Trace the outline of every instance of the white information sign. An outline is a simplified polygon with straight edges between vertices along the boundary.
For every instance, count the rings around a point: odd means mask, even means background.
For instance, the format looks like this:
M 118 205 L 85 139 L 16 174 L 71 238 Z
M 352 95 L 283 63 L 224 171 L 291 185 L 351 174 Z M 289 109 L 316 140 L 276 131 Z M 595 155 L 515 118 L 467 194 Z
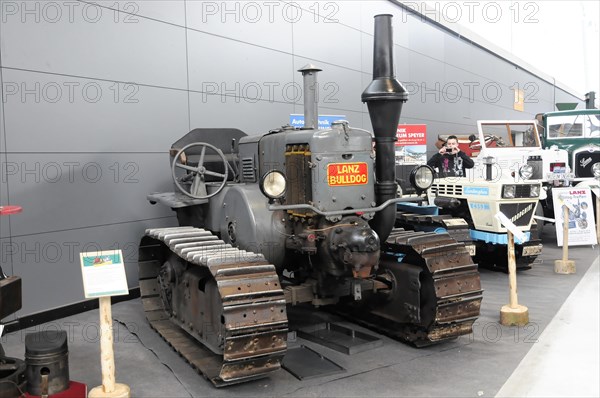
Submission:
M 129 294 L 123 258 L 121 250 L 110 250 L 106 251 L 80 253 L 80 257 L 85 297 L 92 298 L 107 296 L 125 295 Z
M 564 218 L 563 207 L 569 208 L 568 230 L 568 246 L 587 245 L 593 245 L 597 244 L 597 238 L 595 228 L 593 205 L 591 192 L 589 188 L 582 188 L 572 187 L 570 188 L 556 188 L 552 190 L 553 195 L 554 215 L 555 213 L 557 243 L 559 247 L 563 245 L 563 230 Z

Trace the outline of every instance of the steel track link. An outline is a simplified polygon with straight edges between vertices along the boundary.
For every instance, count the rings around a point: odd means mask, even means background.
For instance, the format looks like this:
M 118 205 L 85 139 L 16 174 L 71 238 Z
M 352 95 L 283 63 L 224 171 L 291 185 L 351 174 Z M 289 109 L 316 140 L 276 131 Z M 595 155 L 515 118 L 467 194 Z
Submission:
M 263 377 L 280 368 L 287 346 L 286 341 L 288 328 L 285 298 L 274 266 L 268 263 L 262 255 L 235 249 L 207 231 L 191 227 L 148 229 L 140 245 L 139 262 L 139 273 L 142 304 L 149 323 L 170 346 L 217 387 L 225 386 Z M 176 303 L 164 297 L 182 296 L 187 305 L 194 306 L 194 301 L 204 296 L 198 293 L 200 283 L 189 284 L 193 277 L 185 279 L 177 286 L 178 292 L 168 294 L 160 269 L 167 260 L 175 255 L 187 267 L 200 267 L 208 272 L 216 287 L 212 303 L 220 307 L 214 318 L 221 320 L 217 328 L 208 323 L 199 326 L 185 319 L 175 309 Z

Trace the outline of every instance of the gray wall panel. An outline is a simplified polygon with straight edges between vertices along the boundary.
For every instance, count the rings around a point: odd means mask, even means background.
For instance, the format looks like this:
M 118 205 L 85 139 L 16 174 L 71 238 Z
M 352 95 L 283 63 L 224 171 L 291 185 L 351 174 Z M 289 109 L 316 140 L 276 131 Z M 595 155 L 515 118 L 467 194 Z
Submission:
M 475 102 L 483 103 L 498 112 L 497 118 L 507 118 L 507 114 L 513 111 L 514 97 L 514 91 L 509 88 L 509 86 L 502 84 L 496 80 L 485 78 L 479 78 L 474 90 L 475 94 Z
M 465 45 L 464 41 L 460 40 L 459 38 L 448 35 L 444 35 L 444 51 L 443 58 L 446 63 L 453 66 L 463 68 L 471 63 L 471 54 L 473 50 L 472 46 Z
M 293 44 L 294 54 L 300 57 L 313 59 L 317 62 L 324 62 L 345 67 L 359 71 L 361 67 L 361 33 L 356 29 L 337 23 L 328 22 L 321 17 L 318 17 L 318 22 L 308 18 L 304 18 L 297 23 L 293 24 Z M 332 43 L 326 46 L 318 45 L 325 37 Z
M 551 97 L 550 95 L 548 100 L 541 98 L 540 99 L 535 105 L 535 109 L 537 109 L 537 113 L 540 113 L 544 111 L 551 110 L 549 109 L 555 110 L 555 104 L 552 99 L 552 95 Z M 534 115 L 532 114 L 532 116 L 536 116 Z M 527 103 L 526 106 L 527 108 Z
M 559 89 L 555 89 L 556 93 L 555 102 L 562 102 L 575 103 L 579 102 L 577 100 L 573 98 L 573 96 Z
M 2 97 L 0 104 L 0 153 L 2 153 L 6 152 L 5 144 L 4 137 L 5 139 L 4 126 L 4 101 Z M 4 72 L 1 68 L 0 71 L 0 95 L 1 93 L 3 98 L 4 96 L 4 88 L 2 76 L 2 72 Z
M 436 98 L 432 91 L 435 90 L 439 90 L 443 85 L 443 81 L 444 63 L 431 57 L 412 52 L 414 53 L 408 55 L 408 59 L 404 62 L 408 62 L 409 66 L 409 81 L 418 85 L 422 93 L 432 93 L 430 94 L 424 94 L 426 99 L 429 98 Z M 405 78 L 398 76 L 400 80 L 405 81 Z M 423 89 L 423 83 L 425 86 L 425 92 Z
M 95 225 L 132 221 L 167 216 L 171 214 L 169 209 L 159 206 L 151 206 L 145 199 L 149 192 L 172 190 L 168 155 L 166 150 L 164 154 L 109 154 L 100 153 L 90 154 L 62 154 L 58 153 L 42 154 L 8 154 L 7 162 L 17 168 L 8 178 L 12 202 L 21 204 L 26 210 L 20 216 L 18 221 L 11 224 L 12 235 L 23 235 L 87 227 Z
M 200 93 L 190 93 L 190 106 L 193 110 L 191 114 L 191 128 L 204 127 L 224 127 L 237 128 L 249 135 L 263 134 L 272 129 L 278 128 L 289 123 L 289 115 L 293 113 L 293 104 L 276 102 L 260 101 L 252 103 L 248 99 L 228 97 L 222 97 L 218 95 L 205 96 Z
M 361 99 L 361 94 L 366 86 L 362 85 L 361 74 L 360 72 L 344 68 L 329 64 L 323 64 L 316 60 L 299 57 L 294 57 L 294 71 L 309 63 L 314 64 L 322 69 L 318 76 L 319 94 L 319 107 L 327 107 L 335 109 L 353 111 L 361 111 L 362 107 Z M 298 110 L 302 113 L 304 97 L 302 91 L 302 95 L 296 102 Z M 302 89 L 302 75 L 296 71 L 296 81 Z
M 290 0 L 282 0 L 287 3 L 299 5 L 302 10 L 302 14 L 305 18 L 299 19 L 295 23 L 312 20 L 316 23 L 320 23 L 319 18 L 329 21 L 326 23 L 341 23 L 352 28 L 359 29 L 361 25 L 361 11 L 363 10 L 365 2 L 350 0 L 345 0 L 333 2 L 328 1 L 322 2 L 297 2 Z
M 468 70 L 472 70 L 476 74 L 485 80 L 496 82 L 510 86 L 511 86 L 514 81 L 514 73 L 516 70 L 514 66 L 504 61 L 500 61 L 496 56 L 478 47 L 473 47 L 471 54 L 471 63 L 466 65 Z
M 473 103 L 470 110 L 471 112 L 471 119 L 475 121 L 479 120 L 488 119 L 510 119 L 512 112 L 505 106 L 499 105 L 498 101 L 495 103 L 492 101 L 487 101 L 477 101 Z
M 363 72 L 363 76 L 367 76 L 372 77 L 373 69 L 373 36 L 365 33 L 361 33 L 361 71 Z M 395 56 L 399 59 L 398 52 L 397 48 L 400 46 L 395 46 L 394 52 Z M 396 61 L 395 70 L 398 74 L 398 64 Z
M 290 53 L 290 46 L 292 35 L 292 28 L 291 24 L 299 18 L 311 18 L 307 15 L 297 17 L 298 11 L 295 6 L 278 1 L 265 2 L 245 1 L 228 2 L 224 1 L 186 1 L 187 27 L 221 37 L 230 38 L 246 43 L 278 50 Z
M 457 123 L 475 125 L 477 120 L 472 120 L 470 116 L 470 111 L 471 103 L 467 97 L 463 97 L 455 99 L 454 92 L 447 91 L 445 94 L 442 94 L 442 101 L 439 108 L 441 112 L 440 119 L 448 123 Z M 465 134 L 459 129 L 453 126 L 447 131 L 457 134 Z M 437 133 L 432 139 L 433 141 L 437 137 Z M 445 131 L 442 133 L 446 134 L 448 132 Z
M 13 251 L 14 273 L 23 277 L 23 309 L 16 314 L 21 316 L 85 300 L 84 299 L 79 256 L 80 251 L 112 250 L 121 249 L 125 260 L 125 266 L 129 287 L 137 287 L 137 246 L 146 228 L 173 226 L 176 220 L 172 217 L 167 218 L 151 220 L 137 223 L 121 224 L 97 227 L 85 228 L 48 234 L 39 234 L 13 238 L 11 250 Z
M 258 100 L 286 102 L 284 86 L 294 83 L 292 71 L 292 55 L 261 47 L 251 46 L 235 40 L 230 40 L 191 30 L 188 34 L 189 68 L 189 84 L 190 90 L 212 94 L 226 95 L 234 97 L 245 97 Z
M 404 18 L 406 22 L 402 22 L 402 26 L 408 31 L 409 39 L 408 48 L 417 53 L 437 60 L 443 60 L 445 49 L 445 41 L 444 39 L 445 33 L 438 29 L 428 29 L 424 27 L 425 23 L 420 19 L 410 15 L 408 18 Z
M 470 123 L 475 125 L 477 119 L 472 119 L 471 110 L 471 105 L 477 101 L 484 102 L 482 91 L 484 85 L 476 75 L 466 70 L 445 63 L 444 70 L 444 78 L 441 85 L 440 101 L 444 104 L 442 111 L 443 120 L 461 123 Z
M 140 17 L 144 17 L 174 24 L 181 26 L 185 26 L 185 4 L 184 0 L 154 0 L 150 1 L 112 0 L 103 0 L 95 2 L 110 8 L 116 11 L 122 11 L 121 15 L 117 16 L 113 13 L 113 20 L 119 19 L 125 23 L 135 23 Z
M 525 105 L 527 110 L 529 105 L 538 112 L 545 112 L 553 110 L 556 110 L 553 90 L 550 88 L 547 89 L 548 93 L 546 94 L 543 89 L 540 90 L 537 94 L 533 95 L 534 91 L 531 91 L 532 95 L 530 96 L 531 100 L 527 101 Z M 543 86 L 539 86 L 542 88 L 546 88 Z M 572 97 L 570 101 L 573 101 Z
M 507 63 L 503 63 L 499 65 L 494 65 L 494 67 L 481 74 L 485 77 L 484 78 L 488 79 L 508 88 L 513 86 L 516 81 L 517 83 L 520 70 L 514 66 Z
M 95 23 L 96 15 L 92 11 L 86 16 L 81 6 L 80 12 L 73 12 L 70 20 L 67 6 L 68 2 L 55 2 L 64 10 L 61 18 L 53 23 L 42 15 L 38 24 L 33 17 L 26 17 L 24 24 L 20 15 L 7 16 L 2 32 L 3 48 L 3 66 L 8 67 L 71 75 L 180 88 L 186 88 L 185 39 L 185 32 L 183 28 L 139 17 L 136 23 L 115 22 L 113 15 L 115 11 L 99 8 L 104 11 Z M 27 3 L 18 3 L 23 7 Z
M 42 152 L 49 151 L 72 152 L 130 151 L 134 152 L 153 151 L 165 151 L 171 143 L 188 130 L 187 92 L 139 85 L 127 85 L 119 83 L 20 71 L 8 69 L 3 71 L 5 86 L 10 88 L 14 94 L 6 95 L 5 110 L 8 116 L 6 120 L 7 142 L 11 152 Z M 34 93 L 26 94 L 20 89 L 24 87 L 37 87 Z

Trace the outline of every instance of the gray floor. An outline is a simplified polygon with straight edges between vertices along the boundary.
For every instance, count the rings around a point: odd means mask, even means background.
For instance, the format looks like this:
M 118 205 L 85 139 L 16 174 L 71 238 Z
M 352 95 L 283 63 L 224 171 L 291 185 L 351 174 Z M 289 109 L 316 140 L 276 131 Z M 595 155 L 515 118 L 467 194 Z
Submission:
M 503 273 L 481 270 L 484 298 L 481 315 L 474 328 L 474 333 L 449 343 L 421 349 L 416 349 L 383 336 L 383 346 L 349 356 L 299 338 L 289 342 L 290 347 L 305 344 L 346 369 L 343 373 L 300 381 L 284 370 L 266 379 L 218 390 L 196 373 L 149 328 L 142 314 L 141 301 L 135 300 L 113 305 L 113 315 L 117 381 L 131 386 L 132 397 L 202 397 L 253 396 L 326 397 L 483 396 L 576 396 L 598 396 L 598 248 L 586 247 L 571 248 L 569 257 L 576 261 L 577 273 L 572 275 L 560 275 L 553 273 L 554 260 L 561 258 L 561 251 L 550 237 L 553 231 L 547 227 L 544 252 L 539 263 L 533 269 L 518 273 L 519 303 L 529 307 L 530 325 L 518 328 L 503 327 L 498 323 L 500 307 L 508 302 L 508 276 Z M 24 354 L 24 338 L 27 333 L 56 328 L 67 330 L 69 335 L 70 379 L 86 383 L 90 388 L 101 384 L 97 310 L 81 314 L 10 334 L 1 338 L 8 355 L 22 358 Z M 578 390 L 541 389 L 552 379 L 556 385 L 573 385 L 568 375 L 578 375 Z M 569 372 L 562 372 L 561 364 L 568 364 Z M 378 335 L 355 325 L 357 329 Z M 342 320 L 341 324 L 352 325 Z
M 543 332 L 539 340 L 539 344 L 534 345 L 498 393 L 498 397 L 520 396 L 525 397 L 563 397 L 567 396 L 590 397 L 600 397 L 600 383 L 598 379 L 600 374 L 599 353 L 600 348 L 599 331 L 600 303 L 598 296 L 600 282 L 599 275 L 599 262 L 597 258 L 582 280 L 568 298 L 553 320 Z

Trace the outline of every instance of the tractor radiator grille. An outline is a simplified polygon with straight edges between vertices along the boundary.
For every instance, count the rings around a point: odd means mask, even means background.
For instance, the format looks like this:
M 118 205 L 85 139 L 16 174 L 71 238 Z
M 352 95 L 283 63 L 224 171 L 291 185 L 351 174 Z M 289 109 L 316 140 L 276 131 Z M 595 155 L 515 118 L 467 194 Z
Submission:
M 500 204 L 500 211 L 504 214 L 517 226 L 527 226 L 530 222 L 533 216 L 536 205 L 536 203 L 513 203 L 509 204 Z
M 432 189 L 432 190 L 434 194 L 445 195 L 462 195 L 463 191 L 463 187 L 460 185 L 455 185 L 437 184 L 433 184 Z
M 309 144 L 290 144 L 286 146 L 286 175 L 288 186 L 286 197 L 286 204 L 306 204 L 312 201 L 312 172 L 309 166 L 311 155 Z
M 256 182 L 256 169 L 254 163 L 254 157 L 246 157 L 241 159 L 242 169 L 242 173 L 243 181 L 248 182 Z

